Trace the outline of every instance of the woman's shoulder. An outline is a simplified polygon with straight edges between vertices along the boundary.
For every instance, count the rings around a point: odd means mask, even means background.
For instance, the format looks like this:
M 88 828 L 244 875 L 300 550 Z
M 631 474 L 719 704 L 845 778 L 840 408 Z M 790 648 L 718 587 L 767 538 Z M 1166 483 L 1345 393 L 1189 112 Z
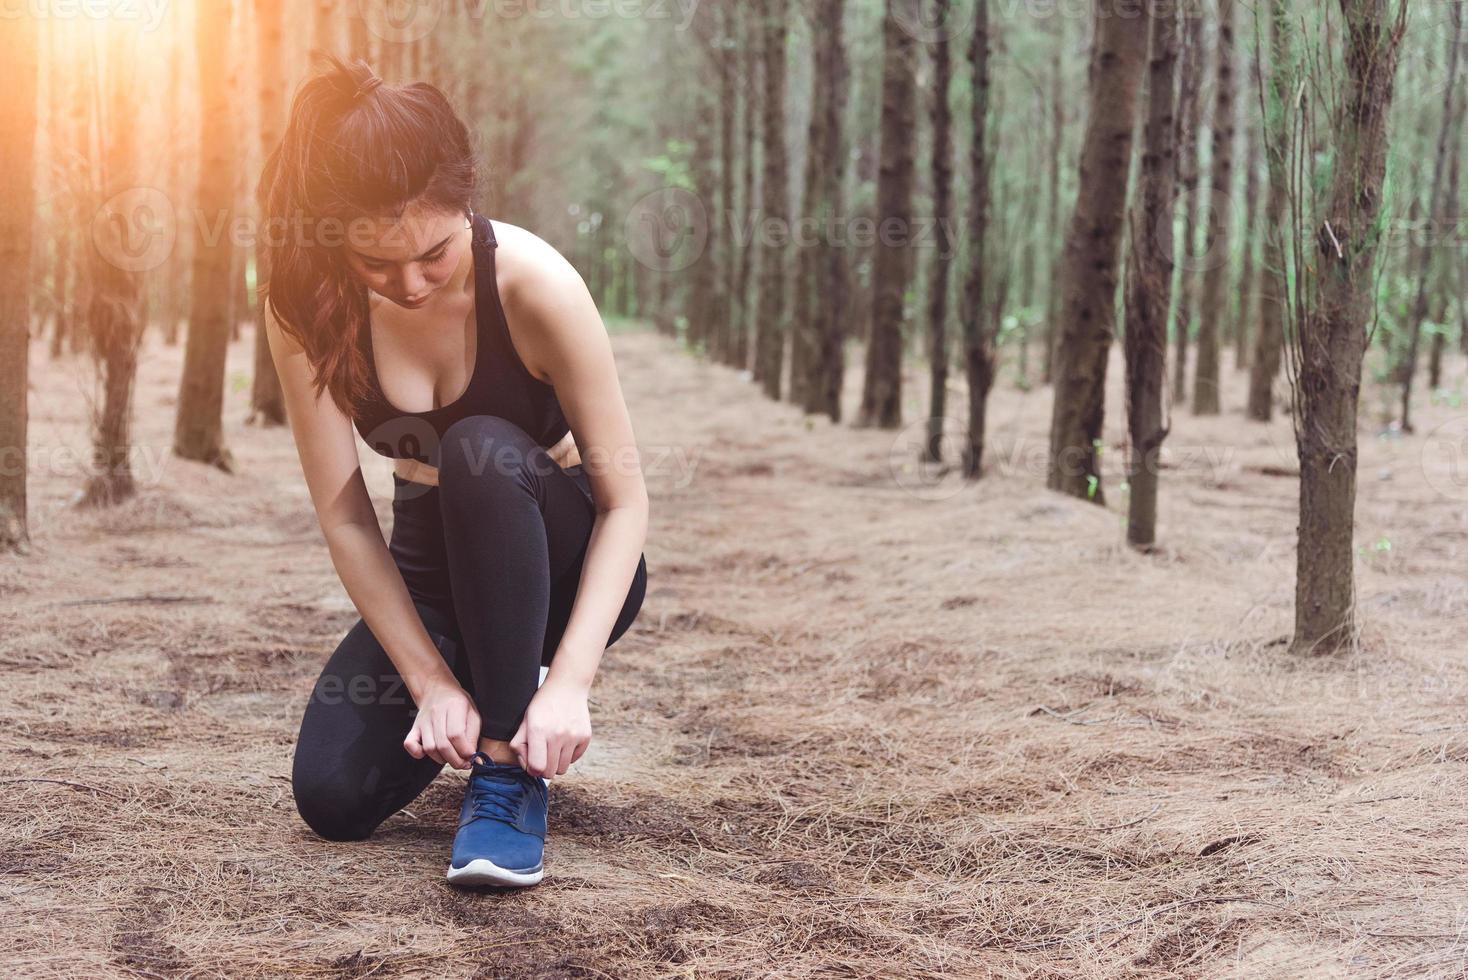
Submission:
M 497 285 L 505 302 L 515 302 L 521 298 L 541 295 L 543 291 L 566 287 L 581 282 L 581 277 L 573 265 L 555 247 L 531 230 L 494 218 L 491 222 L 498 246 L 496 250 Z
M 573 265 L 553 246 L 530 230 L 496 220 L 493 229 L 499 246 L 496 250 L 496 284 L 514 345 L 526 369 L 539 380 L 548 384 L 555 373 L 545 366 L 552 364 L 582 326 L 579 312 L 592 303 L 585 283 Z

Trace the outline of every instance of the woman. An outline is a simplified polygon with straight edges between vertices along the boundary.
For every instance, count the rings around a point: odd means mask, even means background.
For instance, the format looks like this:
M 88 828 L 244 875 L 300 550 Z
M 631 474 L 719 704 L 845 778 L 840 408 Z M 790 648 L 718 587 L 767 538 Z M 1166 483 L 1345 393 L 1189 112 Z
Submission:
M 284 138 L 266 161 L 259 188 L 264 224 L 266 329 L 306 482 L 336 571 L 361 616 L 330 656 L 305 710 L 294 757 L 293 784 L 298 810 L 315 832 L 332 840 L 360 840 L 423 791 L 445 764 L 470 771 L 447 875 L 454 884 L 532 885 L 541 880 L 549 782 L 583 755 L 591 736 L 587 697 L 602 652 L 632 624 L 645 595 L 648 498 L 607 335 L 587 288 L 569 263 L 537 235 L 474 212 L 476 166 L 469 133 L 439 90 L 425 83 L 387 87 L 363 61 L 330 64 L 298 89 Z M 395 459 L 392 541 L 385 543 L 357 461 L 353 427 L 374 451 Z

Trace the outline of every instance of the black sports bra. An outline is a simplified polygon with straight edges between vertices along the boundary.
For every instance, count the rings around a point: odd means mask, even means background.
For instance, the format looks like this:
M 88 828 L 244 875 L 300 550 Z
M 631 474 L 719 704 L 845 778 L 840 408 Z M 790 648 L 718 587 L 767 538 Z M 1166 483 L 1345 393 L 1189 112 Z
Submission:
M 570 430 L 552 386 L 536 378 L 527 370 L 514 349 L 497 287 L 495 268 L 496 242 L 490 220 L 476 212 L 471 219 L 477 345 L 474 363 L 466 390 L 458 399 L 446 405 L 420 412 L 401 411 L 390 404 L 382 391 L 373 356 L 370 323 L 361 332 L 358 343 L 366 357 L 371 399 L 354 421 L 358 432 L 375 453 L 392 458 L 411 458 L 437 467 L 439 443 L 450 425 L 467 416 L 477 414 L 497 415 L 517 424 L 547 449 L 555 445 Z

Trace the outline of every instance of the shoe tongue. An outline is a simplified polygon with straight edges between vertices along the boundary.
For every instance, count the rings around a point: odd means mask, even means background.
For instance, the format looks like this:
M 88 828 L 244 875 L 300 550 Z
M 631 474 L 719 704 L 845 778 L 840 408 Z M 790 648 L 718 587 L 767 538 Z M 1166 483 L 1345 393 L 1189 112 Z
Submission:
M 520 768 L 517 763 L 504 763 L 496 762 L 485 755 L 483 762 L 476 758 L 473 765 L 473 774 L 480 776 L 487 776 L 499 778 L 513 778 Z

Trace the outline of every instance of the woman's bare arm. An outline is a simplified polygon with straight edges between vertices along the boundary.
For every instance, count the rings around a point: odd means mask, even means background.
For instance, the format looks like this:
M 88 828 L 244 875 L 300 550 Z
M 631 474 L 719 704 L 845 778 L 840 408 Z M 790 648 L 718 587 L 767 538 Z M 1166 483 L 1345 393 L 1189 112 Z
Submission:
M 461 687 L 432 642 L 414 606 L 400 571 L 391 557 L 362 475 L 351 421 L 326 392 L 318 399 L 311 388 L 312 370 L 302 349 L 283 333 L 267 305 L 266 326 L 268 344 L 282 385 L 286 406 L 305 480 L 337 574 L 364 621 L 385 649 L 416 703 L 422 705 L 425 693 L 437 684 Z
M 500 240 L 512 248 L 502 250 L 506 275 L 500 281 L 503 303 L 515 344 L 528 370 L 537 376 L 543 371 L 555 388 L 590 483 L 597 510 L 571 613 L 545 683 L 559 681 L 589 690 L 611 631 L 638 568 L 649 523 L 649 502 L 634 433 L 617 374 L 607 330 L 585 284 L 573 266 L 551 246 L 527 230 L 497 221 Z

